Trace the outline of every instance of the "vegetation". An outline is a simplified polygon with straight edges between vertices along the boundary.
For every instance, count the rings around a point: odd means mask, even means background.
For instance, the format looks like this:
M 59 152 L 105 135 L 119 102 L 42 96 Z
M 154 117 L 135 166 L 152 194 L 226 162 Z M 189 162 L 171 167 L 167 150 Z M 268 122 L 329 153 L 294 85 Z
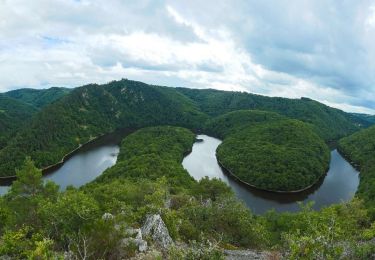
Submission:
M 137 131 L 124 139 L 117 164 L 94 182 L 79 189 L 70 188 L 63 192 L 58 192 L 57 186 L 52 183 L 43 183 L 40 170 L 36 169 L 32 161 L 28 158 L 23 167 L 17 172 L 18 180 L 14 182 L 10 192 L 0 199 L 0 254 L 17 259 L 61 259 L 66 251 L 73 259 L 116 259 L 133 255 L 135 249 L 131 247 L 120 247 L 120 242 L 126 235 L 126 228 L 141 226 L 146 215 L 155 212 L 161 215 L 173 239 L 178 243 L 162 256 L 171 259 L 223 259 L 222 248 L 252 248 L 273 250 L 285 252 L 290 259 L 337 259 L 343 256 L 343 251 L 348 259 L 369 259 L 375 251 L 374 245 L 368 242 L 375 234 L 375 224 L 370 221 L 368 214 L 361 201 L 356 199 L 350 202 L 329 207 L 317 212 L 312 210 L 309 205 L 303 207 L 299 213 L 288 213 L 280 214 L 270 212 L 263 216 L 254 216 L 245 205 L 236 199 L 231 190 L 222 181 L 203 179 L 199 182 L 194 181 L 177 162 L 174 167 L 166 167 L 162 164 L 182 161 L 183 154 L 191 148 L 194 136 L 189 130 L 176 127 L 152 127 Z M 129 168 L 124 162 L 139 158 L 150 155 L 164 163 L 154 165 L 155 173 L 151 171 L 148 162 L 135 164 Z M 113 214 L 113 219 L 107 220 L 101 218 L 105 212 Z
M 32 90 L 24 89 L 8 92 L 4 94 L 20 100 L 41 109 L 29 123 L 22 128 L 15 120 L 12 124 L 19 126 L 16 132 L 14 128 L 8 131 L 13 136 L 1 133 L 0 137 L 3 141 L 0 147 L 0 176 L 9 176 L 14 175 L 14 169 L 20 165 L 26 156 L 30 156 L 35 162 L 38 167 L 42 168 L 60 161 L 63 156 L 80 145 L 97 136 L 122 128 L 139 128 L 158 125 L 172 125 L 186 127 L 190 129 L 201 129 L 205 122 L 211 117 L 221 115 L 227 112 L 243 109 L 258 109 L 276 112 L 288 117 L 300 120 L 311 125 L 316 132 L 325 140 L 335 139 L 353 132 L 364 126 L 368 126 L 369 122 L 361 118 L 327 106 L 306 98 L 298 100 L 279 98 L 273 98 L 237 92 L 228 92 L 212 90 L 197 90 L 154 86 L 130 80 L 121 80 L 102 85 L 93 84 L 77 88 L 71 91 L 61 88 L 53 88 L 46 90 Z M 2 123 L 0 114 L 0 128 Z
M 7 143 L 9 139 L 15 136 L 17 130 L 24 126 L 27 121 L 38 111 L 31 106 L 18 101 L 14 99 L 8 97 L 0 93 L 0 149 L 4 147 Z
M 271 121 L 278 121 L 287 119 L 287 118 L 276 113 L 272 112 L 261 111 L 255 110 L 237 110 L 239 111 L 230 112 L 220 116 L 214 118 L 208 121 L 205 127 L 205 132 L 215 136 L 221 139 L 223 139 L 230 135 L 234 134 L 239 131 L 258 124 Z
M 21 164 L 26 156 L 30 156 L 35 162 L 38 167 L 42 168 L 60 161 L 63 156 L 80 145 L 97 136 L 114 131 L 120 128 L 139 128 L 147 126 L 168 124 L 188 127 L 194 129 L 203 124 L 207 117 L 199 111 L 193 103 L 187 98 L 170 88 L 156 87 L 133 81 L 123 80 L 116 82 L 112 82 L 106 85 L 90 85 L 77 88 L 68 95 L 41 110 L 33 119 L 30 124 L 17 134 L 0 153 L 0 176 L 14 175 L 14 169 Z
M 351 160 L 353 164 L 360 168 L 361 173 L 360 176 L 360 183 L 358 191 L 358 196 L 364 199 L 372 214 L 375 219 L 375 126 L 366 129 L 358 132 L 348 137 L 344 138 L 339 141 L 339 151 L 345 156 Z
M 47 90 L 21 90 L 0 94 L 0 176 L 18 175 L 8 194 L 0 198 L 0 255 L 16 259 L 62 259 L 68 252 L 73 259 L 115 259 L 134 256 L 135 245 L 121 246 L 123 239 L 128 238 L 127 229 L 140 227 L 149 213 L 160 214 L 176 244 L 161 256 L 173 259 L 223 259 L 223 249 L 253 248 L 280 251 L 291 259 L 370 259 L 374 257 L 375 217 L 375 127 L 365 129 L 339 141 L 339 150 L 361 167 L 361 179 L 358 196 L 349 202 L 313 211 L 310 205 L 301 205 L 301 212 L 279 214 L 272 211 L 262 216 L 256 216 L 236 197 L 228 186 L 219 180 L 205 178 L 197 183 L 181 165 L 182 157 L 190 151 L 195 138 L 191 130 L 203 130 L 224 140 L 216 153 L 223 165 L 243 180 L 262 188 L 274 190 L 293 190 L 303 188 L 315 182 L 325 171 L 328 165 L 329 151 L 321 138 L 328 142 L 373 124 L 371 116 L 345 113 L 306 98 L 298 99 L 273 98 L 245 93 L 210 90 L 177 89 L 148 85 L 140 82 L 121 80 L 102 85 L 87 85 L 70 91 L 58 88 Z M 70 188 L 60 193 L 56 184 L 42 181 L 40 168 L 56 162 L 73 149 L 95 137 L 121 128 L 140 129 L 126 137 L 122 142 L 117 163 L 93 182 L 79 189 Z M 103 218 L 104 213 L 112 213 L 113 219 L 107 220 Z
M 52 87 L 48 89 L 32 89 L 26 88 L 9 91 L 4 93 L 4 95 L 10 97 L 19 101 L 33 106 L 38 109 L 45 107 L 45 106 L 54 102 L 64 96 L 70 93 L 71 89 L 65 88 Z
M 315 183 L 327 171 L 330 157 L 329 149 L 321 139 L 314 132 L 308 124 L 295 120 L 287 119 L 274 113 L 258 111 L 239 111 L 229 113 L 209 123 L 209 129 L 214 133 L 224 139 L 217 150 L 217 158 L 222 165 L 233 174 L 242 181 L 259 188 L 274 191 L 293 191 L 303 189 Z
M 375 124 L 375 115 L 364 114 L 360 113 L 351 113 L 354 117 L 361 118 L 361 119 L 366 121 L 371 125 Z
M 287 117 L 300 120 L 306 123 L 313 125 L 315 131 L 326 141 L 335 140 L 359 130 L 361 126 L 365 127 L 371 124 L 367 121 L 354 115 L 346 113 L 340 110 L 329 107 L 318 102 L 307 98 L 295 99 L 291 99 L 275 97 L 269 97 L 240 92 L 232 92 L 209 89 L 200 90 L 196 89 L 178 88 L 181 93 L 195 101 L 202 111 L 212 116 L 218 116 L 232 111 L 248 109 L 276 112 Z

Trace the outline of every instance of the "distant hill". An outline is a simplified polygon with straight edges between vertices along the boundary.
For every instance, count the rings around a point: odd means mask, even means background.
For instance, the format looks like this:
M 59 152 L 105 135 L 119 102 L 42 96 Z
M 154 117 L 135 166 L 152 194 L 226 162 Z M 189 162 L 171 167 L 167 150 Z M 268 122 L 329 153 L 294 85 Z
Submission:
M 276 97 L 269 97 L 241 92 L 222 91 L 210 89 L 201 90 L 197 89 L 177 88 L 178 91 L 195 101 L 202 111 L 212 116 L 216 116 L 237 110 L 251 109 L 276 112 L 282 115 L 292 118 L 300 120 L 306 123 L 312 124 L 315 130 L 321 137 L 327 141 L 336 139 L 354 132 L 358 130 L 362 127 L 366 127 L 370 125 L 368 121 L 354 115 L 345 112 L 338 109 L 332 108 L 316 101 L 306 98 L 296 99 L 292 99 Z
M 372 125 L 375 124 L 375 115 L 372 115 L 360 113 L 351 113 L 352 116 L 356 118 L 360 118 L 360 119 L 365 121 Z
M 20 101 L 31 105 L 37 108 L 42 108 L 47 105 L 55 101 L 68 94 L 73 89 L 54 87 L 47 89 L 34 89 L 26 88 L 14 90 L 5 93 L 3 94 L 7 96 Z

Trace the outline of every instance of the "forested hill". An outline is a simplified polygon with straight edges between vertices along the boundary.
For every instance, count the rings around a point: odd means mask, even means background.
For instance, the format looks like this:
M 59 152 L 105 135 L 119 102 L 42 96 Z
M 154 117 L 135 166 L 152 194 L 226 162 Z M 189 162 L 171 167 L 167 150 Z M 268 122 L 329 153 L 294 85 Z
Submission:
M 72 90 L 67 88 L 52 87 L 48 89 L 34 89 L 26 88 L 9 91 L 4 93 L 4 95 L 28 104 L 33 106 L 37 108 L 42 108 L 47 105 L 55 101 L 68 94 Z
M 259 109 L 277 112 L 288 117 L 301 120 L 312 125 L 314 130 L 327 141 L 333 139 L 350 134 L 362 126 L 367 125 L 365 121 L 339 110 L 334 109 L 309 99 L 297 99 L 273 98 L 238 92 L 230 92 L 211 90 L 198 90 L 153 86 L 140 82 L 128 80 L 121 80 L 102 85 L 93 84 L 76 88 L 68 94 L 63 95 L 49 105 L 44 107 L 36 114 L 28 125 L 18 132 L 16 137 L 10 140 L 4 148 L 0 150 L 0 176 L 14 175 L 14 170 L 28 155 L 35 161 L 38 167 L 43 167 L 60 161 L 64 155 L 78 146 L 99 135 L 111 132 L 120 128 L 138 128 L 155 125 L 172 125 L 185 127 L 191 129 L 201 129 L 209 118 L 231 111 L 241 109 Z M 39 99 L 37 95 L 19 95 L 20 99 L 32 103 Z M 49 96 L 41 92 L 37 92 L 44 96 Z
M 15 134 L 15 132 L 18 128 L 24 124 L 24 122 L 31 118 L 32 115 L 38 111 L 31 106 L 18 101 L 14 99 L 8 97 L 0 93 L 0 149 L 5 145 L 7 141 L 11 136 Z
M 372 115 L 360 113 L 350 113 L 354 116 L 353 117 L 362 119 L 362 120 L 366 121 L 370 124 L 372 125 L 375 124 L 375 115 Z
M 197 89 L 177 88 L 177 90 L 195 101 L 202 111 L 212 116 L 217 116 L 229 112 L 242 109 L 252 109 L 276 112 L 282 115 L 309 123 L 313 125 L 316 131 L 325 141 L 334 140 L 354 132 L 360 128 L 369 126 L 370 122 L 351 114 L 335 109 L 313 100 L 306 98 L 296 99 L 292 99 L 276 97 L 269 97 L 241 92 L 222 91 L 210 89 L 201 90 Z
M 5 148 L 0 151 L 0 176 L 13 175 L 16 167 L 29 155 L 40 168 L 58 162 L 65 154 L 93 138 L 102 134 L 108 133 L 120 128 L 139 128 L 147 126 L 164 124 L 184 126 L 193 129 L 200 127 L 206 121 L 207 116 L 199 111 L 192 101 L 172 88 L 151 86 L 143 83 L 125 80 L 102 85 L 88 85 L 74 89 L 70 94 L 63 97 L 57 101 L 41 110 L 33 119 L 31 123 L 21 131 Z
M 373 217 L 375 217 L 375 149 L 375 126 L 357 132 L 352 135 L 342 139 L 339 142 L 339 147 L 340 152 L 344 154 L 353 163 L 360 167 L 361 174 L 360 175 L 361 180 L 359 186 L 358 193 L 359 197 L 363 198 L 371 210 Z

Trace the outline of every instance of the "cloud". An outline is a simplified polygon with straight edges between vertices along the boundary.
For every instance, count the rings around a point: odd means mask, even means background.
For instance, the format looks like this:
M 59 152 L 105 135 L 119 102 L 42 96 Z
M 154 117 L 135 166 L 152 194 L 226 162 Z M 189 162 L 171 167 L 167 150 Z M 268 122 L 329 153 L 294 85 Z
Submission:
M 245 91 L 273 96 L 281 96 L 295 98 L 306 96 L 345 110 L 374 113 L 375 60 L 375 4 L 370 1 L 287 1 L 225 0 L 189 1 L 147 0 L 133 1 L 111 0 L 107 1 L 39 0 L 2 0 L 0 6 L 0 91 L 21 87 L 43 87 L 55 85 L 76 86 L 93 82 L 102 83 L 121 78 L 129 78 L 155 84 L 201 88 L 212 88 Z

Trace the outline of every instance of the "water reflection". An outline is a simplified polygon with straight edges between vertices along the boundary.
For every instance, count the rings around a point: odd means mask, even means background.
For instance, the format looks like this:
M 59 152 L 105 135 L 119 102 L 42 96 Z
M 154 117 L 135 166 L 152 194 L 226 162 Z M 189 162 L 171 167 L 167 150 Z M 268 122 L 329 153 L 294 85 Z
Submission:
M 260 214 L 273 208 L 278 212 L 287 211 L 296 211 L 300 208 L 298 204 L 299 201 L 306 203 L 310 201 L 315 201 L 314 209 L 319 209 L 324 206 L 349 200 L 353 197 L 357 189 L 359 182 L 359 176 L 357 171 L 335 150 L 331 151 L 331 156 L 330 169 L 326 176 L 311 188 L 303 192 L 295 194 L 282 194 L 263 191 L 246 186 L 228 177 L 223 170 L 218 164 L 216 158 L 216 148 L 222 142 L 215 138 L 204 135 L 198 135 L 198 139 L 203 139 L 203 142 L 198 142 L 194 144 L 192 151 L 189 155 L 185 157 L 182 164 L 197 181 L 207 175 L 210 178 L 219 178 L 229 185 L 234 191 L 238 198 L 244 201 L 249 208 L 255 213 Z

